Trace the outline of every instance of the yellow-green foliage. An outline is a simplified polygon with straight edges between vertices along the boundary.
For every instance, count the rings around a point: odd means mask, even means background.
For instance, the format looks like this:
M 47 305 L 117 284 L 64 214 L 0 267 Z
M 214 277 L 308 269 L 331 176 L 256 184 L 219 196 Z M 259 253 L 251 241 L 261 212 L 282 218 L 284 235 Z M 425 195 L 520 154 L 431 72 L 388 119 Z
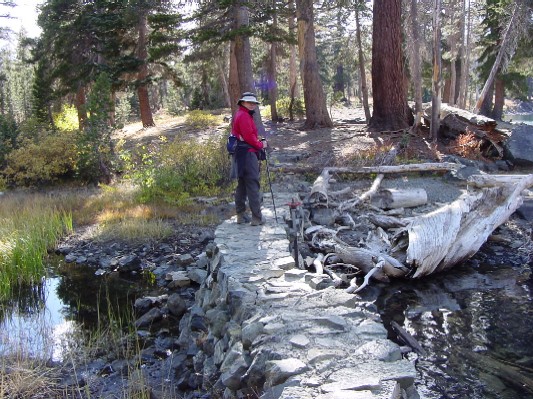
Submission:
M 200 110 L 193 110 L 188 113 L 186 117 L 185 124 L 193 128 L 199 129 L 211 127 L 218 125 L 221 121 L 220 116 L 213 115 L 207 112 Z
M 77 133 L 73 131 L 67 131 L 63 132 L 41 132 L 35 139 L 26 138 L 21 142 L 19 148 L 11 152 L 6 158 L 6 167 L 4 171 L 4 176 L 8 183 L 21 186 L 34 185 L 45 182 L 53 182 L 64 176 L 74 172 L 77 158 L 76 137 Z
M 161 199 L 168 203 L 183 205 L 189 202 L 191 196 L 210 196 L 218 194 L 228 187 L 230 181 L 229 176 L 230 161 L 225 148 L 226 135 L 222 134 L 207 140 L 192 140 L 179 137 L 172 143 L 164 141 L 156 146 L 147 147 L 143 146 L 138 148 L 136 152 L 127 152 L 122 155 L 126 171 L 125 176 L 130 178 L 140 189 L 142 202 Z
M 290 117 L 289 111 L 290 101 L 290 97 L 282 97 L 276 101 L 276 109 L 279 117 L 286 118 Z M 305 106 L 302 98 L 295 98 L 293 105 L 293 115 L 295 118 L 299 117 L 303 117 L 305 114 Z
M 75 106 L 67 105 L 63 105 L 61 112 L 57 113 L 53 115 L 53 119 L 55 127 L 61 131 L 73 131 L 79 129 L 79 123 L 77 110 Z
M 48 249 L 52 248 L 58 238 L 66 231 L 72 231 L 72 220 L 71 215 L 50 206 L 50 201 L 44 196 L 28 196 L 24 198 L 7 195 L 2 199 L 2 207 L 0 207 L 0 299 L 10 294 L 17 283 L 30 284 L 38 282 L 44 273 L 43 258 L 46 254 Z
M 224 146 L 224 142 L 219 138 L 213 138 L 203 142 L 191 140 L 187 141 L 177 140 L 162 148 L 161 155 L 161 165 L 156 175 L 155 184 L 164 190 L 168 189 L 174 193 L 185 192 L 192 196 L 218 194 L 224 182 L 227 182 L 229 174 L 229 161 Z

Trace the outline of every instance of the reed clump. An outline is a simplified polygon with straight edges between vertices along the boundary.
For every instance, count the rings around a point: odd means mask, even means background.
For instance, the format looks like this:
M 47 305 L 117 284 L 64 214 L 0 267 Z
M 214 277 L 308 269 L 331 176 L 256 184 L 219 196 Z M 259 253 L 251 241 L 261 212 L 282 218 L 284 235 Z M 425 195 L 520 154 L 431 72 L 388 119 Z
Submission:
M 46 197 L 38 196 L 3 196 L 0 211 L 0 298 L 4 298 L 10 294 L 17 285 L 31 285 L 39 282 L 44 275 L 44 267 L 43 260 L 48 250 L 52 248 L 57 241 L 63 234 L 72 231 L 72 214 L 52 205 Z

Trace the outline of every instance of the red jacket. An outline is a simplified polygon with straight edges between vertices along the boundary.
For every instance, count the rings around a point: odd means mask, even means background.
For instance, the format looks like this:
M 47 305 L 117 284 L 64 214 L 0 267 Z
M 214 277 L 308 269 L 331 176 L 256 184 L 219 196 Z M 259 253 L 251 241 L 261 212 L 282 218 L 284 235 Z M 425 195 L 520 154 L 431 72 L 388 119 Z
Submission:
M 237 111 L 233 120 L 232 135 L 236 136 L 240 140 L 242 140 L 254 148 L 248 151 L 257 152 L 263 148 L 263 143 L 258 139 L 258 135 L 257 128 L 253 119 L 253 115 L 250 115 L 249 111 L 245 106 L 240 105 L 238 111 Z

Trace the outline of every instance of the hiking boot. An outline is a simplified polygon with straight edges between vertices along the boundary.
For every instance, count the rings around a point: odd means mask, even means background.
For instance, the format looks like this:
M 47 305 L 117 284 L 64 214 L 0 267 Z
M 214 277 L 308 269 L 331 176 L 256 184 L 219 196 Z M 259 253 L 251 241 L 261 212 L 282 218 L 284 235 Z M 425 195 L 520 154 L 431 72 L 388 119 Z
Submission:
M 250 224 L 251 226 L 255 226 L 264 225 L 265 223 L 265 219 L 264 217 L 258 218 L 254 216 L 253 218 L 252 216 L 252 220 Z
M 250 217 L 244 213 L 238 213 L 237 216 L 237 224 L 244 224 L 250 222 Z

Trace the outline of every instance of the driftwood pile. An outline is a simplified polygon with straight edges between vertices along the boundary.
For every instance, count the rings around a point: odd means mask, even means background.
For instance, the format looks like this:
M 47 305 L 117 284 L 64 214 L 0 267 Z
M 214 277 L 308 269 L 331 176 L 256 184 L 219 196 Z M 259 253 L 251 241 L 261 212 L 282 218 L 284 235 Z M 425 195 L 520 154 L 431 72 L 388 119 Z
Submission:
M 373 279 L 388 281 L 395 278 L 418 278 L 449 269 L 474 255 L 497 227 L 505 222 L 522 203 L 524 190 L 533 185 L 533 175 L 472 175 L 464 185 L 463 194 L 454 201 L 439 206 L 428 212 L 407 216 L 406 209 L 419 207 L 427 203 L 427 196 L 424 188 L 407 190 L 379 189 L 386 174 L 431 171 L 458 171 L 463 165 L 452 163 L 425 163 L 393 166 L 365 167 L 359 169 L 341 168 L 326 168 L 315 181 L 298 214 L 301 218 L 291 224 L 305 240 L 314 255 L 303 260 L 318 273 L 327 273 L 337 287 L 345 286 L 348 292 L 357 292 L 363 288 Z M 354 196 L 354 190 L 349 187 L 339 191 L 330 191 L 330 184 L 333 174 L 377 174 L 370 188 L 366 191 Z M 338 236 L 356 228 L 362 218 L 369 222 L 370 228 L 365 238 L 354 245 L 344 241 Z M 317 224 L 310 215 L 320 210 L 328 210 L 332 223 L 325 225 Z M 356 278 L 364 276 L 364 282 L 358 286 Z

